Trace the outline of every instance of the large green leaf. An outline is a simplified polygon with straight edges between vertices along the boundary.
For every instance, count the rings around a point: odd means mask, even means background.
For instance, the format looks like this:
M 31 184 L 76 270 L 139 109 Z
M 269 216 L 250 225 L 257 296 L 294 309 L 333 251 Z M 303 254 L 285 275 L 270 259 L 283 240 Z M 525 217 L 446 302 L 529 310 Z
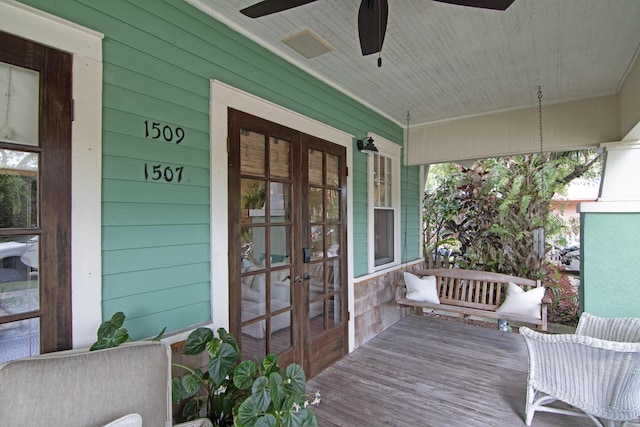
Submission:
M 259 417 L 255 425 L 255 427 L 276 427 L 277 423 L 277 421 L 275 417 L 271 414 L 266 414 L 260 417 Z
M 306 378 L 303 370 L 301 366 L 297 364 L 293 363 L 286 368 L 285 373 L 284 379 L 287 384 L 291 387 L 291 389 L 297 393 L 304 394 L 306 391 Z
M 213 338 L 213 331 L 208 328 L 197 328 L 188 336 L 187 341 L 183 349 L 183 354 L 188 355 L 196 355 L 201 353 L 206 348 L 206 344 Z
M 182 415 L 188 419 L 192 419 L 198 416 L 200 411 L 201 403 L 198 398 L 188 399 L 183 408 Z
M 200 382 L 198 377 L 194 374 L 190 373 L 182 377 L 181 383 L 183 388 L 184 395 L 183 393 L 184 398 L 192 396 L 196 394 L 200 388 Z
M 172 388 L 172 399 L 173 403 L 179 403 L 183 398 L 183 390 L 181 382 L 179 378 L 178 378 L 173 377 L 171 382 Z
M 262 412 L 256 405 L 251 397 L 248 397 L 245 401 L 241 403 L 234 417 L 235 427 L 255 427 L 258 418 Z
M 286 397 L 286 393 L 283 387 L 283 379 L 279 373 L 271 373 L 268 378 L 271 397 L 272 405 L 275 410 L 278 411 L 282 409 L 282 405 Z
M 234 348 L 229 343 L 223 343 L 215 355 L 211 356 L 208 365 L 208 371 L 212 382 L 218 387 L 223 381 L 232 371 L 237 361 L 238 355 Z
M 239 347 L 235 338 L 232 334 L 228 333 L 224 328 L 219 328 L 217 331 L 219 339 L 223 342 L 227 343 L 233 346 L 236 351 L 240 353 Z
M 260 374 L 267 376 L 273 372 L 279 372 L 278 358 L 277 355 L 272 354 L 268 354 L 263 360 L 260 366 Z
M 105 335 L 113 335 L 117 329 L 121 328 L 123 325 L 126 317 L 123 312 L 117 312 L 112 315 L 110 320 L 103 322 L 99 328 L 98 332 L 98 336 Z
M 246 389 L 251 388 L 254 380 L 254 377 L 257 372 L 257 368 L 254 362 L 247 360 L 240 363 L 234 370 L 233 380 L 234 384 L 237 388 L 242 390 Z
M 297 410 L 293 409 L 286 411 L 282 412 L 282 427 L 317 427 L 317 423 L 315 419 L 315 416 L 311 410 L 307 408 Z
M 254 403 L 256 408 L 261 412 L 266 411 L 269 406 L 271 402 L 271 397 L 269 387 L 269 383 L 267 378 L 263 376 L 257 378 L 253 384 L 252 389 L 252 394 L 251 399 Z

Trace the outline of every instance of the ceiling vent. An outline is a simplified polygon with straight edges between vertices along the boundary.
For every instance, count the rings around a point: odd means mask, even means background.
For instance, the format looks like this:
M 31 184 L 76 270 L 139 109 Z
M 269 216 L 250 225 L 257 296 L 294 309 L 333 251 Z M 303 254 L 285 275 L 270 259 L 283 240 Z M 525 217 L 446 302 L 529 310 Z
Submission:
M 308 29 L 288 37 L 281 41 L 308 59 L 310 59 L 331 51 L 335 49 L 330 44 L 312 31 Z

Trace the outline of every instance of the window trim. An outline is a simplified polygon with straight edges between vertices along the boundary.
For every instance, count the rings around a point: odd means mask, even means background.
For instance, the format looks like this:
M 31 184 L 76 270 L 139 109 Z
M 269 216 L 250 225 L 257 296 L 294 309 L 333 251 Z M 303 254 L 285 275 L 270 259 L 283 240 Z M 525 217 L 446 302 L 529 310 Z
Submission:
M 374 203 L 374 182 L 373 178 L 374 168 L 374 155 L 369 155 L 367 162 L 367 218 L 368 272 L 370 273 L 390 268 L 401 264 L 401 185 L 400 181 L 401 157 L 402 146 L 373 133 L 368 133 L 367 136 L 373 138 L 375 145 L 378 149 L 378 154 L 391 159 L 392 171 L 391 175 L 392 181 L 392 207 L 395 211 L 394 224 L 394 257 L 392 261 L 375 267 L 375 227 L 374 212 L 375 208 Z

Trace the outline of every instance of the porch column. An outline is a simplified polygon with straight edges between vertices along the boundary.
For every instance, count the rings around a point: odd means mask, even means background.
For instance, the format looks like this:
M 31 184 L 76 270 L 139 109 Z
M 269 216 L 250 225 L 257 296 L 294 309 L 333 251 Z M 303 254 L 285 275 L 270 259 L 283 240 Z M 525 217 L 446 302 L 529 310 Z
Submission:
M 640 317 L 640 144 L 639 140 L 601 144 L 606 151 L 606 157 L 599 197 L 596 202 L 588 202 L 579 204 L 581 231 L 581 274 L 580 297 L 582 311 L 603 317 Z

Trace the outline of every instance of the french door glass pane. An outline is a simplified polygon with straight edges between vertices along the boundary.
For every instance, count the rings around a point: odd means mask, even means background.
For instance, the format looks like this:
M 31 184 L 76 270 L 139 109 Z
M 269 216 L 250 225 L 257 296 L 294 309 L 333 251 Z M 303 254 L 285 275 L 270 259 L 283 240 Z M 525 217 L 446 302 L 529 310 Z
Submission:
M 309 184 L 312 185 L 323 185 L 323 152 L 311 149 L 308 152 L 308 162 Z
M 261 177 L 265 176 L 265 144 L 266 136 L 263 134 L 243 129 L 241 133 L 240 139 L 241 173 L 245 175 L 252 175 Z
M 32 318 L 0 325 L 0 354 L 0 363 L 2 363 L 20 358 L 37 355 L 40 353 L 40 331 L 39 318 Z
M 326 235 L 327 243 L 326 241 L 327 247 L 327 257 L 334 257 L 339 256 L 340 252 L 340 238 L 341 240 L 340 231 L 340 225 L 332 225 L 327 227 L 327 231 Z
M 327 165 L 327 185 L 335 187 L 340 187 L 339 162 L 339 157 L 331 154 L 327 154 L 327 159 L 326 157 Z
M 327 279 L 329 292 L 333 292 L 340 291 L 342 287 L 340 281 L 341 277 L 340 272 L 340 259 L 335 259 L 328 261 L 327 266 L 328 271 L 327 274 Z
M 38 236 L 5 236 L 0 238 L 0 316 L 23 313 L 38 310 L 40 305 L 39 296 L 38 261 Z
M 35 71 L 0 62 L 0 94 L 4 95 L 0 102 L 0 140 L 15 143 L 32 146 L 38 146 L 39 100 L 39 73 Z
M 280 178 L 290 178 L 290 144 L 288 141 L 272 137 L 270 139 L 270 176 Z
M 324 226 L 320 225 L 312 225 L 310 228 L 311 250 L 311 260 L 315 260 L 320 259 L 324 257 Z
M 39 155 L 35 153 L 4 149 L 0 149 L 0 228 L 8 229 L 15 228 L 38 228 L 38 165 Z
M 340 294 L 332 295 L 328 300 L 328 328 L 331 328 L 335 326 L 340 324 L 342 319 L 341 316 L 341 301 Z
M 291 204 L 290 195 L 290 183 L 270 182 L 270 202 L 269 206 L 270 220 L 273 223 L 290 221 Z
M 323 222 L 324 220 L 323 192 L 323 188 L 313 187 L 308 188 L 309 208 L 309 221 L 313 223 Z
M 272 318 L 272 328 L 271 349 L 271 353 L 276 354 L 282 353 L 290 348 L 292 344 L 291 334 L 292 314 L 291 310 L 277 315 Z
M 272 226 L 270 229 L 270 267 L 281 265 L 290 262 L 290 245 L 291 239 L 290 226 Z
M 326 192 L 327 197 L 326 204 L 326 208 L 327 220 L 332 221 L 339 221 L 340 217 L 340 199 L 341 191 L 339 190 L 327 189 Z

